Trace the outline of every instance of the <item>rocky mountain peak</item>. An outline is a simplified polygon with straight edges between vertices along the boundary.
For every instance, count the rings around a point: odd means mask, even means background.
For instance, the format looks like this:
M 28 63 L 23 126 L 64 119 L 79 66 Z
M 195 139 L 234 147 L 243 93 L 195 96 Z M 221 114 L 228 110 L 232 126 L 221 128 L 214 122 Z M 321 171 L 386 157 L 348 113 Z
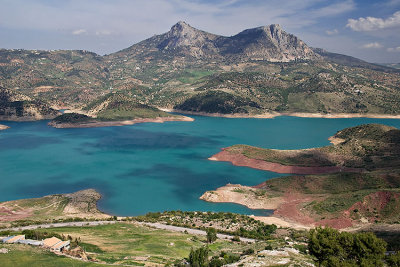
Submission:
M 191 36 L 200 30 L 198 30 L 194 28 L 185 22 L 183 21 L 179 21 L 179 22 L 172 26 L 170 32 L 169 30 L 170 36 L 180 36 L 193 37 Z
M 170 31 L 163 35 L 163 41 L 159 44 L 158 48 L 162 50 L 181 49 L 185 49 L 192 56 L 198 57 L 203 55 L 207 53 L 215 53 L 215 48 L 212 42 L 217 36 L 197 29 L 191 26 L 184 21 L 180 21 L 172 26 Z

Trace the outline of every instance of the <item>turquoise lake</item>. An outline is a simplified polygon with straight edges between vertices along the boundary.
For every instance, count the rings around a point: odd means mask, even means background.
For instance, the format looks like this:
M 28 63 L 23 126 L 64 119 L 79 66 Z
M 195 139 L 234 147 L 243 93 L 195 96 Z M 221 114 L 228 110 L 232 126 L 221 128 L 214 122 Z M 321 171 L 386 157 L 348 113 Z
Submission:
M 48 121 L 30 122 L 0 122 L 12 128 L 0 132 L 0 201 L 37 197 L 58 193 L 67 193 L 89 188 L 94 188 L 104 195 L 98 206 L 103 211 L 116 215 L 134 216 L 152 211 L 177 210 L 226 211 L 247 214 L 266 214 L 271 211 L 253 211 L 239 205 L 224 203 L 219 204 L 209 203 L 199 200 L 203 192 L 215 189 L 228 183 L 238 183 L 246 185 L 256 185 L 268 179 L 283 175 L 274 173 L 233 166 L 229 163 L 208 161 L 207 158 L 220 151 L 220 148 L 236 144 L 242 144 L 279 149 L 298 149 L 329 145 L 327 138 L 341 129 L 366 123 L 380 123 L 400 128 L 400 120 L 355 118 L 356 119 L 334 119 L 279 117 L 272 119 L 235 119 L 194 116 L 195 122 L 142 123 L 130 126 L 81 129 L 55 129 L 47 126 Z

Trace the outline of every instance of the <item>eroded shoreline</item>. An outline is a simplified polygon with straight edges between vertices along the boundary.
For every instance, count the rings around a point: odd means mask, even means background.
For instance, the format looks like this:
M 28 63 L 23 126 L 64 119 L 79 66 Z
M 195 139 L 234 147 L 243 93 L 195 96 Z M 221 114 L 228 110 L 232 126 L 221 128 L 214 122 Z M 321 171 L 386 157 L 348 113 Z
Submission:
M 270 162 L 262 160 L 249 158 L 241 154 L 237 153 L 231 153 L 225 150 L 223 150 L 209 158 L 209 160 L 216 161 L 220 161 L 229 162 L 236 166 L 248 167 L 261 170 L 268 171 L 285 174 L 325 174 L 341 172 L 354 172 L 356 173 L 364 171 L 362 169 L 354 168 L 350 168 L 339 166 L 332 166 L 310 167 L 296 166 L 284 165 L 277 163 Z

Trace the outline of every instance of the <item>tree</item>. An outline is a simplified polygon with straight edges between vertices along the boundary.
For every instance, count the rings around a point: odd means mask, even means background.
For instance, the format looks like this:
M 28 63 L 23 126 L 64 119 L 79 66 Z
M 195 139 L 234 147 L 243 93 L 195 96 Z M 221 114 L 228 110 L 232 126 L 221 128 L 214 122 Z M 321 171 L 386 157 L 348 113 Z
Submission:
M 217 237 L 216 229 L 212 228 L 208 228 L 206 231 L 207 235 L 207 242 L 210 243 L 214 243 L 212 242 L 216 241 Z
M 323 228 L 319 227 L 310 231 L 309 236 L 308 248 L 311 255 L 315 256 L 319 266 L 325 266 L 332 267 L 336 266 L 340 267 L 349 266 L 383 266 L 383 259 L 386 248 L 386 242 L 378 238 L 372 233 L 358 233 L 354 234 L 345 232 L 340 233 L 340 232 L 331 228 Z
M 192 247 L 189 256 L 188 261 L 192 267 L 204 267 L 208 266 L 208 254 L 209 250 L 207 246 L 194 250 Z

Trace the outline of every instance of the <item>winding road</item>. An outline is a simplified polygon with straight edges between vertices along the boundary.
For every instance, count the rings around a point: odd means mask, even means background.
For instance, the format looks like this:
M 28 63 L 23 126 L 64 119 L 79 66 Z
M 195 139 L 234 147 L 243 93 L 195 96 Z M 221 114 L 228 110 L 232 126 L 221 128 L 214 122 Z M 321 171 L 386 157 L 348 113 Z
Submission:
M 25 226 L 2 229 L 2 231 L 6 230 L 15 231 L 31 230 L 43 228 L 73 227 L 96 226 L 101 225 L 114 224 L 120 221 L 86 221 L 84 222 L 67 222 L 59 223 L 41 224 Z M 206 231 L 202 230 L 195 229 L 175 226 L 158 223 L 139 222 L 135 222 L 136 224 L 169 231 L 178 232 L 182 232 L 182 233 L 186 232 L 189 234 L 206 236 L 207 235 Z M 231 240 L 235 236 L 223 234 L 216 234 L 219 239 Z M 240 237 L 240 241 L 250 243 L 255 243 L 257 239 L 246 238 Z

